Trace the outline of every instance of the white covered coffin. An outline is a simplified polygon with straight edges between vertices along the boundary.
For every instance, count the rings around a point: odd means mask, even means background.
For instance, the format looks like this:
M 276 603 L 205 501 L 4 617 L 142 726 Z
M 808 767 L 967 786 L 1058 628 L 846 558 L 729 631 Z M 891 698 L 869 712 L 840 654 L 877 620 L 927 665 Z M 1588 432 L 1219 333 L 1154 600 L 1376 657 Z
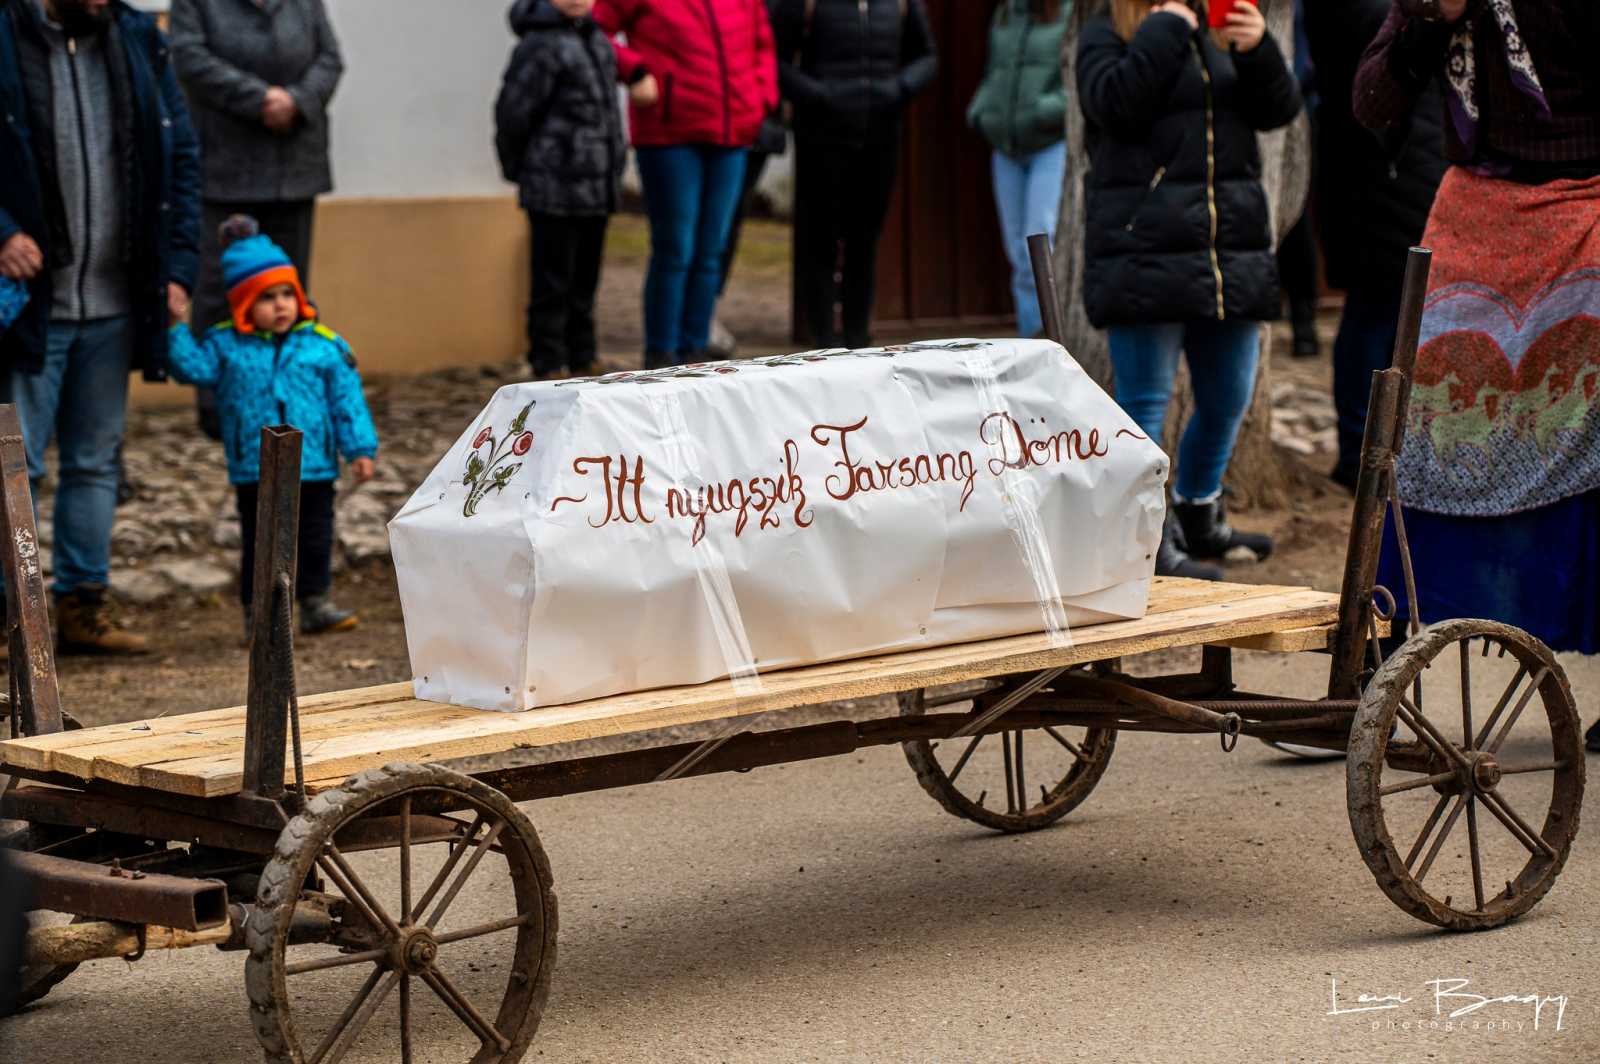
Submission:
M 516 711 L 629 691 L 733 677 L 755 685 L 763 672 L 813 662 L 1035 631 L 1068 641 L 1071 627 L 1143 615 L 1164 511 L 1165 456 L 1059 346 L 1050 342 L 956 340 L 848 352 L 831 351 L 501 388 L 389 525 L 418 697 L 486 709 Z

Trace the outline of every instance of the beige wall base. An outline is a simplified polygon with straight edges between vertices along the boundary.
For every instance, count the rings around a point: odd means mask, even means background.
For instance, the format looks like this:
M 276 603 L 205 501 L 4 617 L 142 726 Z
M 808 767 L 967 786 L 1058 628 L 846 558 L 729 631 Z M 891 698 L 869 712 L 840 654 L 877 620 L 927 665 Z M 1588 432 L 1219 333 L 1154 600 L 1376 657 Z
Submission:
M 321 200 L 316 213 L 311 294 L 326 324 L 349 340 L 364 374 L 423 372 L 453 366 L 504 362 L 521 356 L 525 350 L 524 311 L 528 287 L 528 227 L 514 196 L 485 198 Z M 133 402 L 144 405 L 192 403 L 192 389 L 170 383 L 153 385 L 134 379 Z

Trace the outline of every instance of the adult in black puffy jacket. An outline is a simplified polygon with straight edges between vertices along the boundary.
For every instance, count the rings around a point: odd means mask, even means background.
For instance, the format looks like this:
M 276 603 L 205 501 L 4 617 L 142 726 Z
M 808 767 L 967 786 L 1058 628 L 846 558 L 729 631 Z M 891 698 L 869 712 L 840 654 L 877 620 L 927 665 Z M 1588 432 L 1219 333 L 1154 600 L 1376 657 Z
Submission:
M 1401 291 L 1408 248 L 1420 243 L 1434 198 L 1448 165 L 1444 157 L 1443 104 L 1437 84 L 1430 83 L 1416 109 L 1381 136 L 1366 129 L 1356 120 L 1352 106 L 1354 80 L 1366 48 L 1373 42 L 1391 9 L 1391 0 L 1305 0 L 1306 26 L 1323 96 L 1318 125 L 1317 170 L 1319 228 L 1330 286 L 1345 292 L 1345 302 L 1333 355 L 1339 450 L 1332 478 L 1353 490 L 1357 478 L 1372 372 L 1389 365 L 1398 327 Z
M 1078 45 L 1078 98 L 1087 122 L 1085 306 L 1091 322 L 1108 330 L 1118 401 L 1151 438 L 1160 441 L 1180 350 L 1188 360 L 1196 407 L 1180 442 L 1173 507 L 1181 532 L 1169 520 L 1157 572 L 1217 578 L 1220 571 L 1187 557 L 1219 558 L 1233 547 L 1247 546 L 1260 558 L 1271 551 L 1270 538 L 1234 532 L 1224 520 L 1220 485 L 1253 390 L 1259 347 L 1259 322 L 1278 316 L 1279 289 L 1256 134 L 1291 122 L 1302 106 L 1298 86 L 1256 6 L 1239 0 L 1223 27 L 1208 31 L 1185 3 L 1112 0 L 1110 12 L 1087 23 Z
M 611 41 L 588 16 L 594 0 L 516 0 L 509 12 L 510 27 L 521 37 L 507 68 L 496 105 L 496 148 L 504 177 L 518 184 L 520 204 L 529 215 L 531 234 L 531 288 L 527 314 L 528 358 L 537 377 L 590 374 L 596 357 L 594 306 L 608 218 L 616 209 L 626 149 L 616 91 L 617 61 Z
M 898 171 L 901 120 L 905 105 L 931 82 L 938 68 L 924 0 L 779 0 L 773 16 L 782 94 L 792 104 L 796 151 L 796 280 L 814 343 L 838 347 L 842 338 L 833 318 L 835 303 L 842 303 L 843 345 L 867 347 L 875 287 L 877 245 Z M 842 251 L 842 284 L 835 281 Z

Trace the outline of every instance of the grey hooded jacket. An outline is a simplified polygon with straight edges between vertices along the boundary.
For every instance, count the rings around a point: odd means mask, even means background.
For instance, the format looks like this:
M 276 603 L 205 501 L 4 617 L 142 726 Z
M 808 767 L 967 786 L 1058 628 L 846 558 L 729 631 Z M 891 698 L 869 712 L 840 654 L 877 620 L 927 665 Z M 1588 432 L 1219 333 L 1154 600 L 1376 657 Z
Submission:
M 225 202 L 302 201 L 332 189 L 327 108 L 344 69 L 338 44 L 321 0 L 197 0 L 171 0 L 171 36 L 175 68 L 187 96 L 203 149 L 205 200 Z M 285 87 L 300 111 L 295 128 L 288 134 L 273 133 L 261 121 L 262 102 L 269 86 Z

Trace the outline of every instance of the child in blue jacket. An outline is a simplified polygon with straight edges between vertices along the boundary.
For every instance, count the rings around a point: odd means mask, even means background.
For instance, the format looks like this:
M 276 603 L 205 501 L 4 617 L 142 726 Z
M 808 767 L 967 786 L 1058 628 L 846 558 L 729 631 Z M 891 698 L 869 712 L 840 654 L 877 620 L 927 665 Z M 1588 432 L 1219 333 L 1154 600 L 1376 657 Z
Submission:
M 230 480 L 235 487 L 241 526 L 240 594 L 249 634 L 262 427 L 288 423 L 303 432 L 297 586 L 302 631 L 311 634 L 352 629 L 359 618 L 329 600 L 334 529 L 334 495 L 343 455 L 358 485 L 373 477 L 378 442 L 349 345 L 319 322 L 288 256 L 246 216 L 233 216 L 222 226 L 222 271 L 232 318 L 215 326 L 197 343 L 183 323 L 170 330 L 169 371 L 178 381 L 216 390 Z

